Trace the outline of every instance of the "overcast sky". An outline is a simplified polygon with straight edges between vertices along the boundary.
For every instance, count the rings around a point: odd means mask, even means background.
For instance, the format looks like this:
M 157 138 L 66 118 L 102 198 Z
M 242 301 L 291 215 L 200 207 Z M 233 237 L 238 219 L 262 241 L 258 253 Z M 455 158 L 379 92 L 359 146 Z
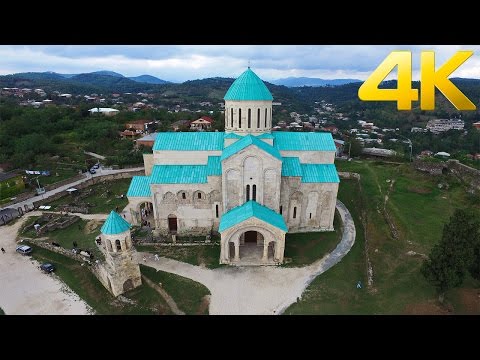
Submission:
M 35 72 L 52 71 L 60 73 L 78 73 L 102 70 L 110 70 L 129 76 L 148 74 L 173 82 L 219 76 L 235 78 L 244 71 L 250 61 L 251 67 L 261 78 L 268 81 L 288 77 L 314 77 L 327 79 L 344 78 L 366 79 L 369 75 L 392 50 L 409 50 L 413 52 L 414 79 L 418 79 L 419 52 L 423 50 L 434 50 L 436 54 L 436 65 L 441 65 L 458 50 L 473 50 L 475 54 L 451 76 L 458 77 L 480 78 L 480 46 L 438 45 L 434 46 L 378 45 L 342 45 L 336 46 L 326 45 L 302 46 L 286 45 L 254 45 L 206 45 L 182 46 L 164 45 L 159 46 L 133 45 L 118 46 L 92 45 L 16 46 L 0 45 L 0 75 L 22 72 Z

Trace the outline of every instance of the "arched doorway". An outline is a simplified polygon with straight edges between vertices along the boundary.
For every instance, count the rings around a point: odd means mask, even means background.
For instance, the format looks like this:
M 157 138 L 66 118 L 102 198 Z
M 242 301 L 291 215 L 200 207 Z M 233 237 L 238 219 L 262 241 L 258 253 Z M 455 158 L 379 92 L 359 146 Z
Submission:
M 168 215 L 168 228 L 170 233 L 176 233 L 178 228 L 177 223 L 177 218 L 176 216 L 171 214 L 172 215 Z
M 261 262 L 263 256 L 263 252 L 264 238 L 263 234 L 257 231 L 253 231 L 249 230 L 240 235 L 240 246 L 239 250 L 240 260 L 241 262 L 246 264 L 251 263 L 256 263 Z
M 245 244 L 250 243 L 257 243 L 257 231 L 246 231 L 244 235 L 244 242 Z
M 147 226 L 154 229 L 155 225 L 154 217 L 153 204 L 150 202 L 144 202 L 139 205 L 138 212 L 140 218 L 140 222 L 141 226 Z

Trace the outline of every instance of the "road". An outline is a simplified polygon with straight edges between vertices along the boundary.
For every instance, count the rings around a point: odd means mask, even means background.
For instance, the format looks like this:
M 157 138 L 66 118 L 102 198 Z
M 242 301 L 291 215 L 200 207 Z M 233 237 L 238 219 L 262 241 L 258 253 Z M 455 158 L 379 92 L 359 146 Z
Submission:
M 16 208 L 20 207 L 24 210 L 24 205 L 27 205 L 31 208 L 34 202 L 47 198 L 57 193 L 64 191 L 70 187 L 74 187 L 91 179 L 97 177 L 105 175 L 128 172 L 144 170 L 144 167 L 137 167 L 139 168 L 122 169 L 116 170 L 112 170 L 98 169 L 96 174 L 92 174 L 88 173 L 84 174 L 85 178 L 80 180 L 78 180 L 53 190 L 48 191 L 44 194 L 33 197 L 21 202 L 19 202 L 9 206 L 10 207 Z
M 211 291 L 211 299 L 209 313 L 222 315 L 243 314 L 257 315 L 262 314 L 281 314 L 293 303 L 298 299 L 313 280 L 339 262 L 349 252 L 355 241 L 356 233 L 353 219 L 344 204 L 337 200 L 337 209 L 342 219 L 343 227 L 342 239 L 335 249 L 330 253 L 308 266 L 300 268 L 289 268 L 268 266 L 252 267 L 240 267 L 232 266 L 215 269 L 209 269 L 162 257 L 156 262 L 152 253 L 137 253 L 137 261 L 160 270 L 177 274 L 192 279 L 205 285 Z M 145 255 L 148 261 L 142 260 Z

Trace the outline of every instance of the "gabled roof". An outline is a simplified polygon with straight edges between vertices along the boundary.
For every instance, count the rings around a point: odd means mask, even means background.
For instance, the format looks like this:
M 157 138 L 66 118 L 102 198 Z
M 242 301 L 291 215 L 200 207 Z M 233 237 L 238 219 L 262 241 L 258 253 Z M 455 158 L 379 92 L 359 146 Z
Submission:
M 271 134 L 275 137 L 274 146 L 281 151 L 336 151 L 332 135 L 331 133 L 315 132 L 274 132 Z
M 239 76 L 233 83 L 225 95 L 224 100 L 257 101 L 264 101 L 262 100 L 272 101 L 273 98 L 270 92 L 264 83 L 249 67 L 246 71 Z
M 210 176 L 221 176 L 222 174 L 222 170 L 220 156 L 210 156 L 208 157 L 207 166 L 207 175 Z
M 105 222 L 101 228 L 101 233 L 108 235 L 120 234 L 130 229 L 130 224 L 117 213 L 115 211 L 111 211 Z
M 238 152 L 251 145 L 254 145 L 276 158 L 282 161 L 282 158 L 278 150 L 274 147 L 268 144 L 263 141 L 257 139 L 256 137 L 249 134 L 245 136 L 241 139 L 230 145 L 223 150 L 221 158 L 222 161 L 228 158 Z
M 153 150 L 166 150 L 189 151 L 221 151 L 223 148 L 224 132 L 159 132 L 153 146 Z
M 151 197 L 150 181 L 150 177 L 148 176 L 134 176 L 130 184 L 129 188 L 127 192 L 127 197 Z
M 207 165 L 154 165 L 151 176 L 150 184 L 182 184 L 191 183 L 195 184 L 200 183 L 207 183 Z
M 336 168 L 334 164 L 301 164 L 302 172 L 302 183 L 339 183 L 340 181 Z
M 220 218 L 219 232 L 222 232 L 252 217 L 254 217 L 271 225 L 278 228 L 283 231 L 287 232 L 288 228 L 282 216 L 269 208 L 259 204 L 255 201 L 251 200 L 242 205 L 234 208 L 222 215 L 221 220 Z
M 281 175 L 284 176 L 294 176 L 301 177 L 302 175 L 302 170 L 300 162 L 298 157 L 283 157 L 282 164 L 282 170 Z

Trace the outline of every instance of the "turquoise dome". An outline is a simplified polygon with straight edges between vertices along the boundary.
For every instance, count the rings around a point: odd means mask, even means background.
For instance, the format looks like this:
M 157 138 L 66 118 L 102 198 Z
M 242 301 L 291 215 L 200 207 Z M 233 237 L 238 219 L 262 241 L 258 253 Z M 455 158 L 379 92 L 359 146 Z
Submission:
M 111 212 L 105 222 L 101 228 L 101 232 L 104 234 L 109 235 L 113 235 L 122 233 L 130 229 L 130 224 L 117 213 L 115 211 L 111 211 Z
M 272 101 L 273 98 L 270 92 L 262 80 L 249 68 L 237 78 L 230 87 L 225 96 L 223 100 L 244 101 Z

